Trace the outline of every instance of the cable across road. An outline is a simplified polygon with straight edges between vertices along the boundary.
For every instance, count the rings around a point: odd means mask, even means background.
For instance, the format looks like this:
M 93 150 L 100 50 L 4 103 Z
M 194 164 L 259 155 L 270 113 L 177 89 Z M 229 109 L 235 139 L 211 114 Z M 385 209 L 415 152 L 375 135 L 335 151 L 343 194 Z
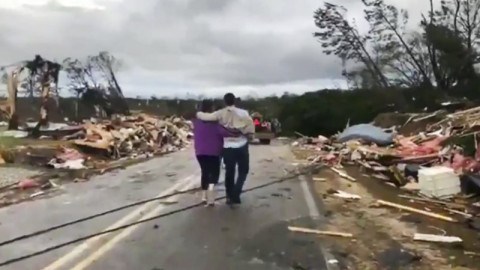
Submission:
M 19 241 L 34 237 L 76 224 L 80 223 L 113 213 L 130 208 L 144 204 L 154 201 L 162 200 L 171 197 L 192 192 L 198 190 L 198 188 L 193 188 L 186 190 L 182 191 L 178 191 L 162 196 L 152 198 L 125 205 L 120 207 L 116 208 L 103 212 L 92 215 L 74 220 L 61 224 L 20 236 L 1 242 L 0 243 L 0 247 Z
M 18 257 L 1 262 L 0 263 L 0 267 L 12 264 L 56 250 L 67 246 L 87 240 L 91 238 L 125 229 L 129 227 L 176 214 L 190 210 L 198 207 L 204 205 L 202 201 L 201 203 L 197 203 L 148 218 L 110 229 L 81 237 L 56 245 L 46 248 L 42 250 Z M 79 223 L 112 213 L 153 201 L 164 199 L 177 195 L 189 193 L 199 189 L 197 188 L 193 188 L 188 190 L 174 192 L 167 195 L 140 201 L 97 214 L 75 220 L 55 226 L 17 237 L 11 239 L 0 243 L 0 246 L 2 246 L 33 237 Z M 243 193 L 246 193 L 277 184 L 296 179 L 301 175 L 305 175 L 305 171 L 301 171 L 291 175 L 250 188 L 244 190 Z M 223 200 L 227 196 L 222 196 L 215 199 L 215 201 Z

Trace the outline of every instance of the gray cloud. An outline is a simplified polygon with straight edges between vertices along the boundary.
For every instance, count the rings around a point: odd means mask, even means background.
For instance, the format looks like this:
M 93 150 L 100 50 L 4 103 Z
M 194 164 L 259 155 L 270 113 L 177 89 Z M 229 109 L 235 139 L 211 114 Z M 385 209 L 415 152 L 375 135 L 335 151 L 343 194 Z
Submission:
M 0 65 L 29 58 L 38 53 L 50 58 L 60 60 L 68 56 L 81 57 L 106 49 L 123 60 L 127 66 L 120 75 L 132 86 L 147 75 L 153 87 L 166 81 L 187 84 L 191 88 L 213 89 L 225 86 L 269 87 L 282 84 L 309 85 L 315 89 L 315 79 L 318 83 L 340 79 L 340 64 L 337 59 L 323 55 L 320 47 L 312 36 L 315 29 L 312 16 L 315 9 L 322 5 L 322 1 L 312 0 L 264 0 L 260 1 L 242 0 L 92 0 L 104 9 L 92 9 L 65 6 L 54 0 L 43 6 L 25 6 L 13 10 L 0 8 Z M 360 17 L 357 1 L 337 0 L 353 7 L 352 14 Z M 159 78 L 156 84 L 152 77 Z M 326 85 L 317 85 L 320 89 Z

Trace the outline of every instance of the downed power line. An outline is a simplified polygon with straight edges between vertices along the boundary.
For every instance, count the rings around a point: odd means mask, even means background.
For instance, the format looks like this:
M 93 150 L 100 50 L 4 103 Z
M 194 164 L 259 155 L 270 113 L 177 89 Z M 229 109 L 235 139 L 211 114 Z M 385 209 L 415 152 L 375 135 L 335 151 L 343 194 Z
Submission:
M 144 219 L 121 226 L 111 229 L 88 235 L 69 241 L 43 249 L 39 251 L 1 262 L 0 267 L 8 265 L 41 255 L 60 248 L 84 241 L 97 236 L 106 234 L 125 229 L 129 227 L 148 222 L 154 220 L 190 210 L 203 205 L 203 201 L 202 203 L 197 203 L 149 218 Z M 100 216 L 119 211 L 116 209 L 132 207 L 127 205 L 122 208 L 122 207 L 85 218 L 80 219 L 60 225 L 19 237 L 3 242 L 3 246 L 7 244 L 5 242 L 12 243 L 20 240 L 29 238 L 64 227 Z M 299 176 L 305 174 L 309 171 L 320 167 L 318 166 L 308 167 L 303 170 L 273 181 L 244 190 L 244 193 L 250 192 L 256 190 L 295 179 Z M 196 188 L 178 193 L 174 193 L 164 196 L 142 201 L 144 203 L 150 201 L 164 199 L 176 195 L 191 192 L 197 188 Z M 226 196 L 222 196 L 215 199 L 218 201 L 226 198 Z M 135 203 L 135 205 L 142 204 L 139 202 Z

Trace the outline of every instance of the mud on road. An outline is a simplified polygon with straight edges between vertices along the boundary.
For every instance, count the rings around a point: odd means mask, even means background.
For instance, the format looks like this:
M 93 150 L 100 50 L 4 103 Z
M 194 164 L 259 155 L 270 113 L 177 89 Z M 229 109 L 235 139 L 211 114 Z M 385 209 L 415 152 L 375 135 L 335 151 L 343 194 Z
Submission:
M 312 185 L 319 198 L 323 202 L 325 227 L 319 229 L 348 233 L 352 233 L 355 237 L 351 239 L 346 238 L 324 237 L 322 244 L 332 252 L 340 260 L 339 269 L 480 269 L 480 235 L 477 231 L 469 229 L 464 224 L 441 221 L 432 218 L 393 209 L 378 207 L 375 202 L 380 199 L 424 209 L 429 205 L 413 205 L 405 199 L 398 197 L 401 193 L 395 188 L 362 174 L 358 168 L 353 166 L 346 169 L 349 175 L 357 179 L 356 183 L 339 177 L 336 173 L 325 167 L 311 176 Z M 413 235 L 417 233 L 458 236 L 464 240 L 462 245 L 437 244 L 413 241 Z M 360 200 L 344 199 L 332 195 L 333 190 L 339 190 L 361 196 Z M 299 158 L 303 156 L 296 153 Z

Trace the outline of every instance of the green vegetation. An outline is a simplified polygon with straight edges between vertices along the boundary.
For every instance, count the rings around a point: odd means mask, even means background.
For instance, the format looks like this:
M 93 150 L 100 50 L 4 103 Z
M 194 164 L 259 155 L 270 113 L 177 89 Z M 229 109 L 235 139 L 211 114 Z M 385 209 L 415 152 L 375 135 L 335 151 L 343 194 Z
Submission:
M 0 149 L 3 150 L 10 149 L 20 145 L 24 145 L 25 143 L 25 139 L 22 139 L 10 137 L 1 137 L 0 135 Z

